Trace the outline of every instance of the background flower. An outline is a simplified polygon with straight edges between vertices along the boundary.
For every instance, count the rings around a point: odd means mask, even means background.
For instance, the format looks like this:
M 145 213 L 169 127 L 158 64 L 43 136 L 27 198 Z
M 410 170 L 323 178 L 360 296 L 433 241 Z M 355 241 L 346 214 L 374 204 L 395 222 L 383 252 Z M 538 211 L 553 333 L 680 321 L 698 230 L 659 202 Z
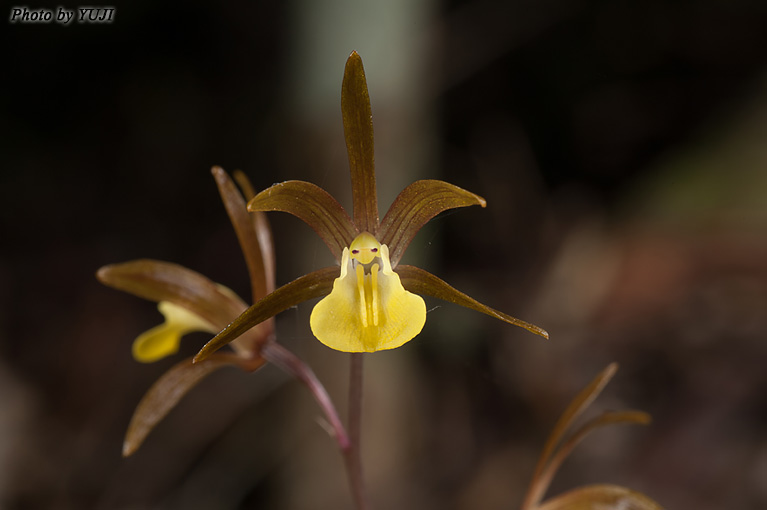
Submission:
M 135 360 L 146 363 L 153 362 L 177 353 L 182 337 L 197 331 L 215 334 L 235 319 L 247 306 L 233 291 L 189 269 L 170 263 L 151 260 L 138 260 L 101 267 L 97 273 L 98 279 L 104 284 L 156 302 L 165 319 L 163 323 L 139 335 L 134 342 L 132 350 Z M 128 427 L 123 445 L 123 456 L 133 455 L 151 431 L 178 403 L 190 390 L 211 373 L 225 366 L 234 366 L 251 373 L 265 364 L 261 351 L 264 344 L 274 341 L 274 320 L 266 320 L 231 343 L 234 353 L 214 356 L 205 362 L 196 364 L 189 358 L 175 365 L 158 379 L 140 401 Z M 259 300 L 274 289 L 274 251 L 269 226 L 262 213 L 247 213 L 244 199 L 224 170 L 214 166 L 212 170 L 222 199 L 240 243 L 249 272 L 253 300 Z M 236 173 L 244 192 L 251 196 L 255 193 L 243 173 Z

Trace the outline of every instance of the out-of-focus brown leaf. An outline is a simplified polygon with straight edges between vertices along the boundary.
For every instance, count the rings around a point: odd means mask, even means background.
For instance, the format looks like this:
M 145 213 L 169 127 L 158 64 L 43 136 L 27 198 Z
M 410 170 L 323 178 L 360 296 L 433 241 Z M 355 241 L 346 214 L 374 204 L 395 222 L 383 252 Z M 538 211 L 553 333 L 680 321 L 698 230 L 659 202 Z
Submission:
M 641 493 L 619 486 L 603 484 L 598 484 L 577 488 L 551 499 L 536 507 L 536 510 L 663 510 L 660 505 Z
M 419 180 L 406 187 L 397 197 L 381 222 L 380 231 L 380 243 L 388 245 L 392 267 L 396 267 L 405 250 L 419 230 L 430 220 L 440 213 L 450 209 L 475 205 L 485 207 L 486 202 L 482 197 L 446 182 L 435 180 Z
M 211 171 L 216 181 L 220 194 L 228 215 L 233 226 L 244 256 L 250 278 L 253 303 L 267 294 L 267 283 L 264 258 L 259 240 L 247 209 L 245 201 L 228 174 L 220 167 L 214 166 Z
M 533 474 L 531 485 L 525 498 L 522 509 L 534 508 L 542 498 L 549 484 L 541 478 L 547 465 L 557 446 L 561 441 L 566 431 L 577 417 L 586 409 L 601 392 L 605 386 L 614 375 L 618 368 L 618 363 L 611 363 L 574 398 L 565 411 L 560 417 L 546 442 Z
M 257 194 L 248 204 L 248 210 L 252 212 L 259 211 L 278 211 L 290 213 L 302 220 L 315 230 L 329 248 L 337 260 L 340 261 L 343 248 L 349 246 L 358 233 L 356 228 L 342 206 L 329 194 L 321 188 L 311 183 L 303 181 L 292 180 L 276 184 Z
M 361 231 L 367 231 L 376 236 L 379 223 L 375 172 L 374 167 L 374 139 L 371 107 L 366 79 L 361 58 L 355 50 L 349 57 L 346 63 L 342 85 L 342 114 L 345 137 L 350 166 L 352 189 L 354 222 Z
M 289 308 L 307 300 L 328 295 L 332 289 L 333 282 L 340 274 L 340 267 L 329 267 L 312 272 L 297 279 L 281 287 L 250 307 L 206 344 L 194 358 L 195 363 L 202 361 L 220 348 L 237 338 L 247 330 Z
M 193 363 L 191 357 L 178 363 L 157 380 L 140 401 L 133 415 L 124 439 L 122 455 L 126 457 L 131 455 L 137 450 L 154 427 L 174 408 L 184 395 L 200 382 L 204 378 L 213 372 L 225 366 L 236 366 L 246 371 L 254 371 L 264 364 L 264 359 L 249 359 L 231 355 L 215 355 L 201 363 Z
M 591 432 L 596 429 L 607 425 L 620 424 L 640 424 L 645 425 L 651 423 L 651 418 L 649 414 L 639 411 L 628 410 L 624 411 L 606 412 L 599 416 L 589 421 L 568 438 L 556 452 L 535 483 L 536 486 L 535 491 L 537 498 L 536 502 L 540 500 L 548 489 L 556 473 L 564 461 L 570 454 L 575 447 Z
M 574 433 L 562 446 L 557 452 L 557 456 L 564 460 L 579 443 L 590 433 L 596 429 L 604 426 L 616 424 L 631 424 L 648 425 L 651 421 L 651 416 L 647 413 L 641 411 L 631 410 L 625 411 L 609 411 L 589 421 Z M 553 459 L 550 465 L 554 463 Z
M 399 276 L 405 289 L 418 295 L 426 295 L 447 301 L 488 315 L 513 325 L 521 327 L 535 334 L 548 338 L 548 333 L 539 327 L 489 307 L 479 302 L 467 295 L 457 290 L 442 280 L 430 273 L 418 267 L 407 265 L 399 265 L 395 271 Z
M 97 277 L 103 284 L 152 301 L 169 301 L 185 308 L 206 320 L 218 328 L 222 328 L 243 311 L 247 306 L 240 298 L 198 273 L 177 264 L 148 259 L 140 259 L 132 261 L 104 266 L 98 270 Z

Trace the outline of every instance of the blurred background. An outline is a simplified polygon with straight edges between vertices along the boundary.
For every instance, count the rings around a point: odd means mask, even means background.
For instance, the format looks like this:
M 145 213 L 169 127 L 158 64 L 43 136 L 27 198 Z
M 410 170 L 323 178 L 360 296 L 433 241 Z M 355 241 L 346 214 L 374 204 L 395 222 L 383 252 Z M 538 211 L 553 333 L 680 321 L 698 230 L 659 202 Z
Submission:
M 644 492 L 669 509 L 767 508 L 767 31 L 767 3 L 755 0 L 637 0 L 325 1 L 295 0 L 286 2 L 116 2 L 112 24 L 3 24 L 0 114 L 0 507 L 7 509 L 309 509 L 352 507 L 340 455 L 322 427 L 319 410 L 305 389 L 271 366 L 249 375 L 233 369 L 214 374 L 192 391 L 131 459 L 120 458 L 123 434 L 139 398 L 162 373 L 208 340 L 202 333 L 185 338 L 180 356 L 145 366 L 129 357 L 132 339 L 162 319 L 153 304 L 99 285 L 94 274 L 101 265 L 146 257 L 184 264 L 248 297 L 247 272 L 209 170 L 212 165 L 244 170 L 259 189 L 290 178 L 313 181 L 350 206 L 348 171 L 340 114 L 340 89 L 345 59 L 356 48 L 365 63 L 374 117 L 381 215 L 401 188 L 419 178 L 440 178 L 482 195 L 489 204 L 438 217 L 417 236 L 402 262 L 420 265 L 486 304 L 546 328 L 549 342 L 475 312 L 427 299 L 428 319 L 423 333 L 403 348 L 366 357 L 363 447 L 370 493 L 377 509 L 517 509 L 547 434 L 571 398 L 612 360 L 622 368 L 592 410 L 640 408 L 654 415 L 652 426 L 603 429 L 585 441 L 564 465 L 549 494 L 596 482 L 621 484 Z M 308 328 L 309 302 L 278 316 L 278 340 L 312 365 L 344 412 L 348 358 L 315 342 Z M 297 219 L 276 212 L 270 216 L 277 245 L 279 285 L 334 261 L 317 236 Z M 42 2 L 28 7 L 77 9 L 79 5 Z

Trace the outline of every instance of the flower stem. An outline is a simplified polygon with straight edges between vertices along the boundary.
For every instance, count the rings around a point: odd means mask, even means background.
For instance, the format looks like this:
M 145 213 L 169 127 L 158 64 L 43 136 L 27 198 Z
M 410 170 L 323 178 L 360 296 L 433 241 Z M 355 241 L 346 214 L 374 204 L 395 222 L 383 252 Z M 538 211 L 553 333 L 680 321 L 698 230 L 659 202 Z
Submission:
M 357 510 L 369 510 L 370 508 L 364 489 L 359 445 L 360 438 L 362 388 L 362 361 L 361 354 L 352 354 L 349 416 L 350 436 L 344 427 L 339 417 L 336 409 L 326 390 L 309 366 L 291 352 L 275 342 L 269 342 L 262 348 L 261 353 L 264 358 L 305 384 L 314 397 L 324 414 L 332 430 L 332 435 L 336 441 L 343 456 Z
M 363 353 L 351 353 L 350 371 L 348 419 L 350 446 L 345 454 L 350 483 L 356 506 L 358 510 L 365 510 L 370 508 L 365 491 L 361 458 L 361 426 L 363 383 Z
M 332 434 L 342 452 L 350 450 L 350 442 L 349 437 L 326 390 L 309 366 L 291 352 L 276 342 L 269 342 L 262 348 L 261 353 L 264 358 L 305 384 L 312 394 L 325 415 L 332 430 Z

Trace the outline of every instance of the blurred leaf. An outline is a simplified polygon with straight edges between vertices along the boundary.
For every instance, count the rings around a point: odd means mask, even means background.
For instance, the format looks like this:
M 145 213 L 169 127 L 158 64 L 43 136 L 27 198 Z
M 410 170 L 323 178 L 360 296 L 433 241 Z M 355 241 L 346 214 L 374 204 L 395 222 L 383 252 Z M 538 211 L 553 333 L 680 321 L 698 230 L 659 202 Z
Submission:
M 536 503 L 541 499 L 549 487 L 560 466 L 573 450 L 589 433 L 598 428 L 603 426 L 615 424 L 640 424 L 645 425 L 651 423 L 651 418 L 649 414 L 639 411 L 630 411 L 624 411 L 606 412 L 588 422 L 579 429 L 571 436 L 567 440 L 556 452 L 551 460 L 541 474 L 535 481 L 535 491 L 536 497 L 534 501 Z
M 380 230 L 380 243 L 389 246 L 392 267 L 396 267 L 404 252 L 416 234 L 426 223 L 437 215 L 449 209 L 478 205 L 485 207 L 486 202 L 482 197 L 445 182 L 437 180 L 420 180 L 409 185 L 399 194 L 389 209 L 381 223 Z
M 332 288 L 333 282 L 340 274 L 340 267 L 329 267 L 312 272 L 297 279 L 279 288 L 251 306 L 205 345 L 195 357 L 195 362 L 199 362 L 207 358 L 215 351 L 232 341 L 251 328 L 283 311 L 304 301 L 329 294 Z
M 213 282 L 201 274 L 176 264 L 148 259 L 141 259 L 128 262 L 104 266 L 98 270 L 97 277 L 103 284 L 155 302 L 168 301 L 185 308 L 209 322 L 217 328 L 222 328 L 243 311 L 247 305 L 231 291 Z
M 303 181 L 292 180 L 274 185 L 256 195 L 248 204 L 248 210 L 252 212 L 259 211 L 278 211 L 290 213 L 307 223 L 324 241 L 339 262 L 344 247 L 349 246 L 358 233 L 356 228 L 342 206 L 327 192 L 314 184 Z
M 344 131 L 349 159 L 352 187 L 354 223 L 362 231 L 366 231 L 376 236 L 379 223 L 375 172 L 374 167 L 374 139 L 371 107 L 366 79 L 361 58 L 355 50 L 348 58 L 345 68 L 342 86 L 342 112 Z
M 535 468 L 531 483 L 522 506 L 523 510 L 535 507 L 541 500 L 550 481 L 541 479 L 548 462 L 567 430 L 573 422 L 595 399 L 614 375 L 618 367 L 617 363 L 611 363 L 574 398 L 559 419 L 547 440 Z
M 641 411 L 629 410 L 627 411 L 609 411 L 591 420 L 580 428 L 577 432 L 573 434 L 559 450 L 558 455 L 563 452 L 563 458 L 567 456 L 578 443 L 594 430 L 607 425 L 620 424 L 634 424 L 647 425 L 651 423 L 651 416 L 647 413 Z
M 160 421 L 173 409 L 185 394 L 211 373 L 225 366 L 236 366 L 246 371 L 254 371 L 264 364 L 264 359 L 248 359 L 230 355 L 216 355 L 200 363 L 193 363 L 191 357 L 178 363 L 157 380 L 140 401 L 134 413 L 128 428 L 124 442 L 122 454 L 126 457 L 132 455 L 141 445 L 147 436 Z
M 534 325 L 493 309 L 479 302 L 467 295 L 457 290 L 442 280 L 430 273 L 418 267 L 407 265 L 401 265 L 396 268 L 395 272 L 399 275 L 404 288 L 409 291 L 421 295 L 426 295 L 447 301 L 488 315 L 513 325 L 521 327 L 535 334 L 548 338 L 548 332 Z
M 572 490 L 549 500 L 536 508 L 536 510 L 662 510 L 662 507 L 641 493 L 623 487 L 612 485 L 591 485 Z

